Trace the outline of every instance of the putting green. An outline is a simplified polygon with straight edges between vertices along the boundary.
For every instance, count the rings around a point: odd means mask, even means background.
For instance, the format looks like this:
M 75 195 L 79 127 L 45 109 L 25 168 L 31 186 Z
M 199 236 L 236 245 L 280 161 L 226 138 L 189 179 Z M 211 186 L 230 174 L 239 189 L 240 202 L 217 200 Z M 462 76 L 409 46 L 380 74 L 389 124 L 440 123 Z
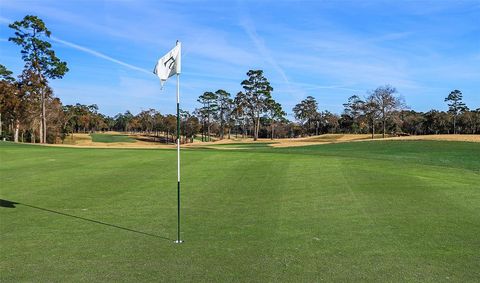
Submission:
M 442 281 L 475 282 L 480 276 L 480 143 L 417 141 L 378 141 L 277 149 L 264 147 L 237 150 L 191 149 L 182 151 L 182 237 L 186 242 L 178 246 L 173 243 L 176 233 L 176 152 L 171 150 L 95 149 L 60 148 L 0 143 L 0 209 L 1 223 L 0 282 L 33 281 L 168 281 L 241 281 L 254 282 L 275 281 L 294 282 L 331 281 L 400 282 L 409 281 L 434 282 Z
M 108 143 L 125 142 L 132 143 L 130 142 L 135 142 L 135 139 L 132 138 L 126 135 L 122 135 L 104 134 L 91 134 L 92 140 L 94 142 Z

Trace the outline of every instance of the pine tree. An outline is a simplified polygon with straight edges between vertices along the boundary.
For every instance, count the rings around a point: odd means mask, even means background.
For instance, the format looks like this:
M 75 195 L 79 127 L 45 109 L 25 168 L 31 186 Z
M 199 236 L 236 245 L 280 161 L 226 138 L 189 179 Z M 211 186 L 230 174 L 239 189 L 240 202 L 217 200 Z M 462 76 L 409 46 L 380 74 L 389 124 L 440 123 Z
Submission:
M 51 34 L 41 19 L 35 16 L 27 15 L 20 21 L 16 21 L 8 26 L 15 31 L 15 36 L 8 39 L 20 46 L 21 50 L 22 58 L 25 62 L 25 70 L 30 70 L 34 72 L 38 78 L 37 84 L 39 87 L 37 95 L 40 95 L 41 116 L 40 131 L 41 143 L 45 143 L 47 130 L 46 119 L 46 97 L 47 93 L 48 79 L 53 79 L 62 78 L 68 71 L 67 64 L 59 59 L 52 48 L 52 46 L 48 40 Z
M 245 100 L 244 98 L 246 112 L 250 117 L 253 123 L 254 133 L 254 140 L 257 141 L 260 125 L 260 118 L 267 110 L 267 103 L 270 98 L 271 100 L 271 93 L 273 90 L 268 80 L 264 76 L 262 70 L 249 70 L 247 73 L 248 79 L 243 81 L 241 84 L 245 91 L 244 94 Z
M 449 103 L 448 104 L 449 108 L 448 112 L 453 115 L 453 133 L 456 134 L 456 123 L 457 117 L 461 112 L 465 111 L 469 110 L 468 109 L 465 104 L 465 103 L 462 102 L 463 96 L 462 92 L 459 90 L 455 89 L 446 97 L 444 101 Z

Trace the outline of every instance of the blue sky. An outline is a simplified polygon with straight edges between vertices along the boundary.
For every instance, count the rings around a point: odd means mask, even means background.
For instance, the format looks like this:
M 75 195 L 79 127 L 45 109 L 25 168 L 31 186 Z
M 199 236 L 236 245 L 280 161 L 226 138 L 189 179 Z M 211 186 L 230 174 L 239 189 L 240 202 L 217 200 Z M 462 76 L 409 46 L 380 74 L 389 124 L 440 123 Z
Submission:
M 154 1 L 129 0 L 117 1 L 48 1 L 0 0 L 0 40 L 1 62 L 18 75 L 23 67 L 19 48 L 7 40 L 13 33 L 6 25 L 28 14 L 37 15 L 45 21 L 53 36 L 53 45 L 59 57 L 67 62 L 71 71 L 61 80 L 52 81 L 54 92 L 65 103 L 98 104 L 102 112 L 111 115 L 128 110 L 137 113 L 143 109 L 155 108 L 164 113 L 173 113 L 175 109 L 175 81 L 171 79 L 161 92 L 158 79 L 151 73 L 157 59 L 173 47 L 177 39 L 181 40 L 183 50 L 181 84 L 182 109 L 192 110 L 197 107 L 196 98 L 205 91 L 214 91 L 221 88 L 235 94 L 241 90 L 240 83 L 249 69 L 263 69 L 274 89 L 273 95 L 290 115 L 293 106 L 310 94 L 318 100 L 320 109 L 340 113 L 344 102 L 353 94 L 362 95 L 380 85 L 389 84 L 395 86 L 411 108 L 420 111 L 427 111 L 433 108 L 446 110 L 443 100 L 452 89 L 460 89 L 469 108 L 480 108 L 480 1 L 421 1 L 376 1 L 372 0 L 352 1 Z

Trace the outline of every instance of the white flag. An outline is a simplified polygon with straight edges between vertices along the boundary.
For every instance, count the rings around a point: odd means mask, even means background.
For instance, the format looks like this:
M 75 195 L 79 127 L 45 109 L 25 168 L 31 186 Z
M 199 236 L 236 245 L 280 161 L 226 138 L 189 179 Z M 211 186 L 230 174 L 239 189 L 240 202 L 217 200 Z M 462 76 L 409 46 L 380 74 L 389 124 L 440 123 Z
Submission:
M 153 73 L 157 75 L 161 82 L 162 87 L 167 79 L 172 76 L 176 74 L 181 74 L 181 43 L 177 41 L 177 45 L 169 52 L 161 58 L 158 61 L 154 69 Z

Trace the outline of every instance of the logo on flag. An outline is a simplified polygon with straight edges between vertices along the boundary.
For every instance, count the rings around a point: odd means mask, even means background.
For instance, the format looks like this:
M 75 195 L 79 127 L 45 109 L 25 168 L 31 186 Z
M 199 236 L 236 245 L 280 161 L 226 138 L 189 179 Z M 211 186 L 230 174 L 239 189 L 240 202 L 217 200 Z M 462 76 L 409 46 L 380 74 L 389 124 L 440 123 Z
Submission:
M 165 55 L 159 59 L 154 69 L 153 73 L 159 77 L 162 87 L 168 78 L 176 74 L 181 74 L 181 43 L 177 41 L 177 45 L 170 51 Z

